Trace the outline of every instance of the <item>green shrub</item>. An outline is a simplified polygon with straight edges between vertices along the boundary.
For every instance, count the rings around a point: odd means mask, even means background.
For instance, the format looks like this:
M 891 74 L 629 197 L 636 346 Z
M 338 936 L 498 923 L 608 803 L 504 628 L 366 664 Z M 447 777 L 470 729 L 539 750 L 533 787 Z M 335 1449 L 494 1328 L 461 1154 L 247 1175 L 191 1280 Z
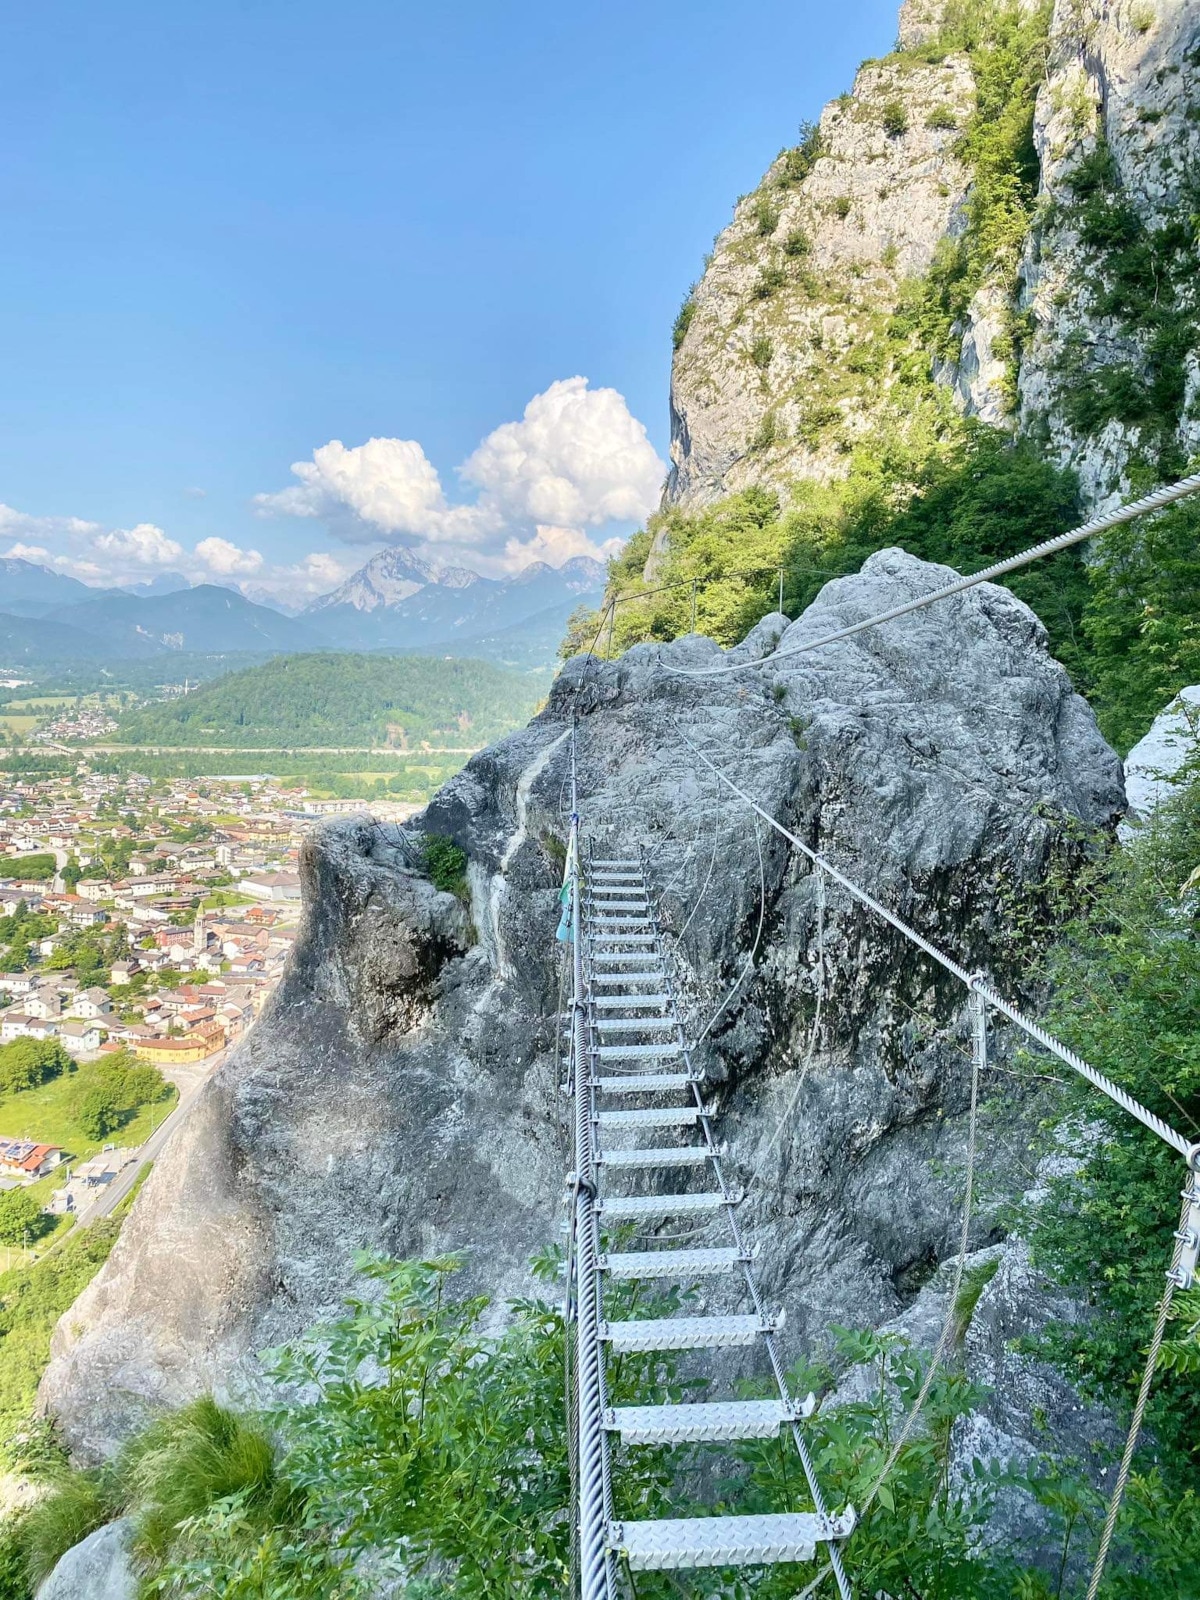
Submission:
M 784 151 L 777 180 L 781 187 L 797 186 L 805 180 L 824 151 L 824 147 L 819 125 L 811 122 L 803 122 L 800 127 L 800 140 L 797 145 Z
M 785 285 L 787 281 L 787 276 L 783 268 L 777 265 L 769 265 L 763 269 L 752 290 L 752 294 L 755 299 L 767 299 Z
M 779 221 L 779 210 L 767 196 L 759 196 L 752 207 L 752 215 L 757 233 L 765 237 L 774 233 Z
M 881 122 L 885 132 L 889 138 L 899 137 L 908 131 L 909 121 L 907 109 L 902 101 L 892 100 L 884 104 L 881 111 Z
M 466 872 L 468 861 L 466 853 L 449 837 L 434 834 L 426 836 L 422 850 L 422 861 L 424 869 L 433 884 L 439 889 L 462 898 L 467 895 L 467 883 Z
M 845 220 L 850 214 L 852 207 L 852 201 L 850 196 L 837 196 L 832 202 L 831 208 L 834 215 L 840 220 Z
M 800 258 L 805 256 L 811 251 L 811 242 L 807 233 L 801 228 L 796 228 L 787 235 L 783 244 L 784 253 L 788 256 L 794 258 Z
M 675 319 L 672 332 L 672 345 L 674 350 L 678 350 L 682 344 L 690 327 L 697 308 L 694 296 L 696 287 L 694 283 L 689 289 Z
M 1182 687 L 1200 681 L 1200 506 L 1191 500 L 1152 517 L 1111 531 L 1096 541 L 1087 570 L 1091 591 L 1083 619 L 1083 632 L 1090 649 L 1098 715 L 1106 736 L 1123 752 L 1147 731 L 1155 715 Z
M 56 1323 L 103 1264 L 116 1237 L 120 1223 L 108 1217 L 70 1235 L 41 1260 L 0 1274 L 0 1453 L 11 1462 L 15 1439 L 26 1425 L 40 1378 L 48 1361 L 51 1334 Z
M 946 105 L 939 105 L 931 110 L 926 119 L 926 127 L 935 130 L 951 130 L 957 127 L 957 118 L 952 108 Z
M 748 352 L 752 364 L 761 370 L 768 368 L 773 357 L 774 347 L 770 337 L 763 335 L 756 338 L 751 345 Z

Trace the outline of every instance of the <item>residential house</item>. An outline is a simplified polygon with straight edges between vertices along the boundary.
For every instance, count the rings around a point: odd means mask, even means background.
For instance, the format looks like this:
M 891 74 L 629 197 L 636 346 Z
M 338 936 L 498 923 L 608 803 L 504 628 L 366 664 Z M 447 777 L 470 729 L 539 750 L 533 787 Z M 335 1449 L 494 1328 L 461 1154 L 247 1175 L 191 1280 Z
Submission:
M 68 1020 L 60 1026 L 58 1035 L 64 1048 L 73 1056 L 92 1053 L 98 1050 L 103 1039 L 103 1031 L 97 1021 L 91 1020 L 82 1021 Z
M 62 1152 L 60 1148 L 27 1140 L 0 1138 L 0 1174 L 30 1180 L 44 1176 L 58 1166 L 62 1159 Z
M 28 1016 L 39 1019 L 49 1019 L 61 1017 L 62 1006 L 56 989 L 48 986 L 41 986 L 25 998 L 24 1009 Z
M 109 996 L 105 990 L 99 987 L 92 987 L 74 996 L 68 1011 L 72 1016 L 83 1019 L 96 1019 L 108 1016 L 112 1010 L 112 1004 Z

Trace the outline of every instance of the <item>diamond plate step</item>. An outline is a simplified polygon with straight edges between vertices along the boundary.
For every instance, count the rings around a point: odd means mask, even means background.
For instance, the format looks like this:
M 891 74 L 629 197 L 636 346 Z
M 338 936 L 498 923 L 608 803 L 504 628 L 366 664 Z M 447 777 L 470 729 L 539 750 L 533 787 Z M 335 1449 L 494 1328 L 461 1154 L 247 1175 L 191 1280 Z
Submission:
M 620 870 L 641 871 L 641 860 L 607 860 L 593 859 L 590 864 L 594 870 Z
M 612 995 L 596 996 L 591 1003 L 597 1009 L 640 1009 L 650 1007 L 661 1007 L 669 1004 L 670 996 L 666 994 L 635 994 L 626 995 Z M 658 975 L 648 973 L 648 977 Z
M 593 1052 L 600 1060 L 613 1060 L 620 1059 L 633 1060 L 677 1056 L 682 1053 L 682 1047 L 678 1042 L 670 1043 L 603 1045 L 596 1046 Z
M 815 1513 L 766 1514 L 739 1516 L 610 1523 L 608 1531 L 608 1549 L 623 1556 L 634 1571 L 676 1570 L 741 1565 L 813 1561 L 818 1542 L 848 1536 L 855 1520 L 851 1510 L 827 1523 Z
M 627 1094 L 686 1090 L 690 1085 L 702 1081 L 699 1077 L 688 1074 L 665 1074 L 631 1073 L 618 1076 L 601 1078 L 595 1081 L 594 1087 L 610 1094 Z
M 600 1153 L 596 1159 L 602 1165 L 613 1168 L 634 1169 L 679 1166 L 700 1166 L 709 1160 L 709 1152 L 706 1145 L 681 1145 L 669 1147 L 650 1147 L 612 1150 Z
M 733 1348 L 752 1345 L 762 1334 L 777 1331 L 778 1321 L 749 1314 L 680 1317 L 600 1324 L 600 1337 L 617 1353 L 639 1353 L 671 1350 Z
M 615 1279 L 651 1279 L 664 1278 L 685 1279 L 719 1275 L 735 1271 L 749 1258 L 732 1246 L 705 1249 L 628 1252 L 603 1254 L 599 1259 L 599 1268 Z
M 594 943 L 604 946 L 620 944 L 647 945 L 655 944 L 658 936 L 652 933 L 619 933 L 615 931 L 610 933 L 598 933 L 591 936 Z
M 596 1202 L 596 1211 L 608 1219 L 621 1220 L 670 1215 L 679 1216 L 708 1213 L 721 1209 L 728 1201 L 720 1191 L 702 1191 L 669 1195 L 612 1196 L 604 1197 Z M 736 1204 L 736 1197 L 729 1198 Z
M 642 1128 L 692 1125 L 701 1119 L 701 1110 L 694 1106 L 683 1107 L 655 1108 L 640 1110 L 616 1110 L 599 1112 L 597 1120 L 601 1128 Z
M 605 1428 L 620 1434 L 623 1442 L 629 1444 L 668 1444 L 705 1441 L 713 1442 L 775 1437 L 782 1427 L 800 1415 L 798 1411 L 775 1399 L 611 1408 L 604 1415 Z
M 650 1030 L 676 1029 L 678 1025 L 674 1017 L 647 1017 L 643 1018 L 619 1019 L 597 1018 L 594 1025 L 598 1031 L 609 1033 L 623 1033 Z

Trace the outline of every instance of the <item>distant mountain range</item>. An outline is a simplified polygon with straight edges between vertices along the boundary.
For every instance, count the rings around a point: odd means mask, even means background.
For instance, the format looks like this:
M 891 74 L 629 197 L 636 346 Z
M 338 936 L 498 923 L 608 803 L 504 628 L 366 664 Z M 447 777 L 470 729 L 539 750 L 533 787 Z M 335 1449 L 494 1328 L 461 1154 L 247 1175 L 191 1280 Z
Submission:
M 398 547 L 377 554 L 339 588 L 313 603 L 295 618 L 220 585 L 191 585 L 180 575 L 164 574 L 147 584 L 121 589 L 99 589 L 19 558 L 0 558 L 0 666 L 25 667 L 73 662 L 141 659 L 172 653 L 259 652 L 269 654 L 336 649 L 472 656 L 522 668 L 552 665 L 570 613 L 581 603 L 597 603 L 604 589 L 605 569 L 599 562 L 577 557 L 558 569 L 537 562 L 509 579 L 489 579 L 461 566 L 435 566 Z

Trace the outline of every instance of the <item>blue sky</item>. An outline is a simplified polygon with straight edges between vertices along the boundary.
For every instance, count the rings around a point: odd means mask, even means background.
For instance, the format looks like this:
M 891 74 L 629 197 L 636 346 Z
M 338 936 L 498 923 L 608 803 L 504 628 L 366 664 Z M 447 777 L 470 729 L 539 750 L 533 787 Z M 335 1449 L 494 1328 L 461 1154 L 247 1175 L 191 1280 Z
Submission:
M 123 581 L 168 565 L 301 593 L 387 542 L 422 542 L 499 567 L 606 544 L 639 517 L 668 444 L 669 329 L 680 300 L 736 199 L 824 102 L 848 86 L 860 59 L 889 49 L 897 26 L 894 0 L 714 3 L 482 4 L 205 0 L 205 4 L 43 3 L 6 14 L 0 234 L 0 549 L 45 550 L 65 570 Z M 609 463 L 590 482 L 575 482 L 573 462 L 590 448 Z

